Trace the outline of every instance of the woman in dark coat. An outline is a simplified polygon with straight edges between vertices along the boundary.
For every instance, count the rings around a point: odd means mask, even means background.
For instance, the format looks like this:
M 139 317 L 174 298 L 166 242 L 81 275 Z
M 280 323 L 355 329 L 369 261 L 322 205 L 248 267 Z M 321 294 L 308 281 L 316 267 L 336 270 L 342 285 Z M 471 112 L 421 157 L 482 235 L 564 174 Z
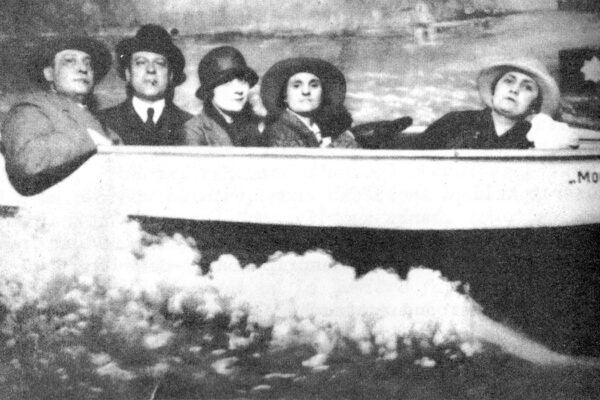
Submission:
M 298 57 L 282 60 L 273 65 L 264 75 L 261 87 L 261 98 L 268 113 L 265 137 L 269 146 L 292 147 L 332 147 L 355 148 L 359 146 L 349 129 L 352 123 L 352 118 L 344 106 L 346 83 L 344 76 L 337 68 L 328 62 L 317 58 Z
M 254 70 L 248 67 L 242 54 L 235 48 L 228 46 L 222 46 L 212 50 L 203 57 L 198 66 L 198 73 L 201 85 L 195 95 L 203 101 L 203 109 L 201 113 L 187 121 L 184 127 L 186 145 L 233 146 L 255 147 L 264 145 L 259 129 L 260 119 L 253 111 L 248 101 L 250 88 L 258 82 L 258 76 Z
M 541 148 L 563 148 L 578 147 L 577 138 L 567 125 L 555 121 L 551 118 L 558 109 L 560 94 L 557 84 L 540 62 L 534 59 L 526 58 L 514 60 L 495 62 L 480 72 L 477 81 L 480 96 L 486 108 L 481 110 L 450 112 L 431 124 L 424 133 L 413 138 L 407 138 L 406 147 L 428 149 L 464 148 L 479 149 L 493 149 L 508 148 L 512 149 Z

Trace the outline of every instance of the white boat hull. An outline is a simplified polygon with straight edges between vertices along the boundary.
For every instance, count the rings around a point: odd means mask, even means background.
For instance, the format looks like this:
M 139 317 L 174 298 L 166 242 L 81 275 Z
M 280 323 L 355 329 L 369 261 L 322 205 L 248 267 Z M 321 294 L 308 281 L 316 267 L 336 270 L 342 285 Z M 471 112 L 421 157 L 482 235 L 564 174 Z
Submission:
M 506 150 L 375 151 L 336 149 L 265 149 L 182 147 L 151 148 L 147 147 L 104 147 L 68 178 L 40 194 L 29 197 L 22 197 L 12 189 L 4 173 L 0 174 L 0 205 L 15 207 L 72 208 L 91 207 L 99 212 L 113 212 L 116 208 L 129 215 L 194 220 L 329 227 L 355 227 L 403 230 L 491 229 L 566 226 L 600 223 L 600 153 L 597 149 L 568 151 Z

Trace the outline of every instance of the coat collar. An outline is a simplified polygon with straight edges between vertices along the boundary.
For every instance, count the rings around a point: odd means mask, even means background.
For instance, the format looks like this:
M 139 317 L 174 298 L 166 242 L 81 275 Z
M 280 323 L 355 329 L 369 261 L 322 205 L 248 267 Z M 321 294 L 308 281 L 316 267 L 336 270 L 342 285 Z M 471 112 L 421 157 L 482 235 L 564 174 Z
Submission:
M 154 115 L 153 119 L 155 124 L 157 124 L 163 114 L 166 104 L 166 100 L 162 99 L 152 102 L 145 101 L 135 96 L 132 96 L 131 99 L 132 106 L 136 113 L 142 121 L 146 121 L 148 110 L 150 108 L 154 109 Z
M 497 140 L 501 140 L 514 141 L 525 136 L 531 126 L 531 124 L 525 120 L 520 120 L 511 128 L 502 135 L 500 136 L 497 135 L 492 116 L 492 110 L 486 107 L 480 115 L 478 124 L 481 131 L 486 133 L 489 136 Z
M 314 133 L 308 128 L 304 122 L 303 122 L 292 113 L 285 110 L 280 114 L 280 118 L 283 123 L 291 128 L 299 134 L 304 142 L 310 147 L 319 147 L 319 143 Z

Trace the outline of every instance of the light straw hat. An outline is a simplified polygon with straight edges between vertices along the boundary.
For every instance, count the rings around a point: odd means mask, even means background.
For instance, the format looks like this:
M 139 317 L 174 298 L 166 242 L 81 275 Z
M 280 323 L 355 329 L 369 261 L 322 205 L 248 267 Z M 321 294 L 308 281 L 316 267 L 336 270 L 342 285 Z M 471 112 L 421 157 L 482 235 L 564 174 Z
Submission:
M 560 92 L 557 83 L 548 72 L 544 65 L 536 59 L 530 58 L 520 58 L 511 60 L 501 60 L 490 63 L 480 73 L 477 79 L 477 84 L 480 96 L 482 100 L 488 107 L 492 107 L 493 87 L 502 75 L 509 71 L 514 70 L 524 73 L 532 77 L 539 86 L 542 99 L 540 112 L 552 116 L 555 114 L 558 108 L 560 99 Z

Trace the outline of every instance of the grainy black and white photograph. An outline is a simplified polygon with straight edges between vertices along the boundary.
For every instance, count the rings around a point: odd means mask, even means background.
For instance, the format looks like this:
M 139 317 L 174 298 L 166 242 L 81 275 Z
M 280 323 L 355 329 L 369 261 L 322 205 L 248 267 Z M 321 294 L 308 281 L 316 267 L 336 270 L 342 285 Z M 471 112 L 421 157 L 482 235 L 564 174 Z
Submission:
M 0 12 L 0 394 L 1 400 L 94 399 L 104 400 L 339 399 L 529 400 L 600 399 L 600 1 L 587 0 L 4 0 Z

